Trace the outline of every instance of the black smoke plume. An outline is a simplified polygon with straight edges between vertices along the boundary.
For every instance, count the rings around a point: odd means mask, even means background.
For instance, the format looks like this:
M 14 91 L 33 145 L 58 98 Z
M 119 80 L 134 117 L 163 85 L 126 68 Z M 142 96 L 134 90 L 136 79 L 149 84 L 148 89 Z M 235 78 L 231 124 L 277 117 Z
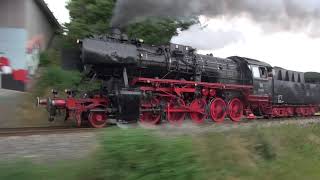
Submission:
M 260 24 L 265 25 L 271 30 L 275 31 L 280 30 L 296 30 L 307 29 L 309 34 L 315 36 L 320 35 L 318 28 L 320 13 L 320 0 L 117 0 L 116 7 L 114 11 L 114 15 L 111 23 L 113 27 L 120 27 L 125 26 L 133 22 L 137 22 L 149 17 L 166 17 L 181 18 L 198 16 L 202 15 L 213 18 L 222 16 L 231 18 L 239 16 L 246 16 Z

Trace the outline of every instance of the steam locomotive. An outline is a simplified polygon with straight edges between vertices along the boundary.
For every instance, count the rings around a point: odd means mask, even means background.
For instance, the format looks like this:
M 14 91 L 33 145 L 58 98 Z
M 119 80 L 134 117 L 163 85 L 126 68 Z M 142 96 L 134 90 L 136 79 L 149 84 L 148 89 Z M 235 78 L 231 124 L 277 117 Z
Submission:
M 57 92 L 53 90 L 53 97 L 45 99 L 38 98 L 38 104 L 46 107 L 49 113 L 49 121 L 53 120 L 59 111 L 65 110 L 67 119 L 74 118 L 79 127 L 86 123 L 95 128 L 102 128 L 112 119 L 125 123 L 138 122 L 155 125 L 165 121 L 178 126 L 186 119 L 190 119 L 196 123 L 202 123 L 209 119 L 217 123 L 221 123 L 227 118 L 239 123 L 243 118 L 252 119 L 259 117 L 274 118 L 300 116 L 312 116 L 319 111 L 320 97 L 320 84 L 312 84 L 304 77 L 304 73 L 291 71 L 272 66 L 264 62 L 248 58 L 235 56 L 223 59 L 209 55 L 197 54 L 195 49 L 191 47 L 175 44 L 157 46 L 144 44 L 142 39 L 131 39 L 116 29 L 111 35 L 95 36 L 78 41 L 81 51 L 80 60 L 84 70 L 90 72 L 91 76 L 103 80 L 103 85 L 98 93 L 76 97 L 73 90 L 66 90 L 67 98 L 61 98 L 57 96 Z

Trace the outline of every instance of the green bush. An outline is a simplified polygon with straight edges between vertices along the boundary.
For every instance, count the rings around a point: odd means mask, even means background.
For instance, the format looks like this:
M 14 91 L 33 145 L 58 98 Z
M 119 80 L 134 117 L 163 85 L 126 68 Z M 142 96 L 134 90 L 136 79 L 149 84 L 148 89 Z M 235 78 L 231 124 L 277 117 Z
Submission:
M 45 69 L 37 84 L 35 88 L 36 90 L 36 94 L 42 94 L 49 88 L 57 89 L 58 90 L 62 90 L 74 87 L 80 83 L 82 77 L 80 72 L 72 71 L 66 71 L 59 67 L 53 66 Z
M 42 67 L 46 67 L 56 65 L 60 65 L 61 63 L 61 55 L 59 51 L 55 49 L 49 49 L 45 51 L 40 53 L 40 66 Z

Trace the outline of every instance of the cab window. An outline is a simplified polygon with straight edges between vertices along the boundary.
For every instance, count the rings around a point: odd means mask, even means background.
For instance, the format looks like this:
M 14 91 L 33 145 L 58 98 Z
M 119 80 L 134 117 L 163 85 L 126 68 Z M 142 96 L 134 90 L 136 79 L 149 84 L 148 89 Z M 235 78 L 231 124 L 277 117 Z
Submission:
M 265 67 L 253 66 L 252 65 L 252 70 L 253 76 L 254 78 L 258 78 L 267 79 L 268 77 L 268 72 L 266 68 Z
M 264 67 L 259 67 L 261 78 L 265 78 L 264 79 L 268 78 L 268 73 L 266 68 Z
M 260 78 L 260 74 L 259 67 L 255 66 L 252 66 L 253 77 L 256 78 Z

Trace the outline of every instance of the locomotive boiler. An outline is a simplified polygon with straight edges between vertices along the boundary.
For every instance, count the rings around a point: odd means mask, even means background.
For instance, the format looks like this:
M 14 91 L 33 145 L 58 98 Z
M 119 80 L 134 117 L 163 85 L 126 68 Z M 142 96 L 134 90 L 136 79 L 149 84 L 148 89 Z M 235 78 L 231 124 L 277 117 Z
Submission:
M 81 51 L 80 60 L 83 67 L 93 77 L 98 78 L 104 81 L 99 93 L 82 97 L 75 97 L 73 91 L 67 90 L 68 98 L 58 98 L 56 91 L 51 99 L 38 99 L 38 104 L 46 106 L 49 113 L 49 119 L 53 121 L 58 111 L 66 110 L 66 119 L 75 118 L 78 126 L 88 122 L 94 128 L 104 127 L 111 118 L 124 123 L 141 121 L 141 123 L 156 124 L 167 121 L 173 124 L 180 124 L 186 119 L 190 119 L 196 123 L 202 123 L 207 119 L 220 123 L 228 118 L 235 122 L 240 122 L 243 118 L 254 119 L 258 116 L 271 117 L 313 116 L 318 110 L 320 102 L 320 90 L 319 85 L 306 83 L 303 78 L 305 74 L 272 67 L 266 63 L 256 60 L 242 57 L 217 58 L 210 54 L 206 55 L 197 54 L 195 49 L 189 46 L 175 44 L 161 45 L 145 45 L 141 39 L 131 39 L 116 29 L 111 35 L 95 36 L 78 41 Z
M 94 72 L 101 76 L 108 77 L 114 76 L 113 74 L 126 68 L 127 73 L 129 78 L 134 77 L 156 78 L 165 79 L 183 79 L 189 81 L 217 82 L 233 84 L 250 84 L 250 75 L 243 73 L 247 71 L 240 69 L 240 62 L 230 59 L 225 59 L 214 57 L 211 55 L 204 55 L 196 54 L 194 48 L 176 44 L 172 44 L 160 46 L 156 46 L 144 45 L 141 39 L 128 40 L 127 36 L 116 29 L 112 36 L 103 36 L 85 39 L 79 42 L 82 48 L 82 63 L 86 66 L 90 66 Z

